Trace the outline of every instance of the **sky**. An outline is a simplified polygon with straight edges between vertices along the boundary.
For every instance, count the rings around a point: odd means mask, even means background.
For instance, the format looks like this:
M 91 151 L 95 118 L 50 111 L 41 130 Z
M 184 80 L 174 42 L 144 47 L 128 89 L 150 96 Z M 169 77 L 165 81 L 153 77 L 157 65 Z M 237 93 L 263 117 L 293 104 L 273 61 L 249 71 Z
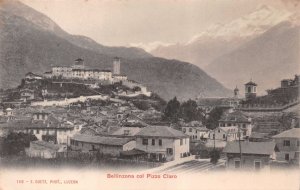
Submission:
M 186 42 L 209 26 L 215 23 L 225 23 L 251 12 L 261 5 L 264 4 L 280 9 L 288 8 L 288 5 L 300 0 L 20 0 L 24 3 L 49 17 L 66 31 L 72 34 L 84 35 L 90 37 L 103 45 L 114 46 L 128 46 L 131 44 L 168 43 L 182 43 Z

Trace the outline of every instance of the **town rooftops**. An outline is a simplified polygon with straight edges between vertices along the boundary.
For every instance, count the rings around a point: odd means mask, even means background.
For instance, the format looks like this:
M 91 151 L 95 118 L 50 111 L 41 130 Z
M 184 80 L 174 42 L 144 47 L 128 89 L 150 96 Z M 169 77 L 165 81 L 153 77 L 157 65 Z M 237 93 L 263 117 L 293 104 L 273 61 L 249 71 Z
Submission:
M 167 126 L 147 126 L 149 127 L 142 128 L 140 132 L 136 134 L 136 136 L 145 137 L 157 137 L 174 138 L 184 138 L 189 136 L 180 131 Z
M 277 135 L 273 136 L 273 138 L 296 138 L 300 139 L 300 128 L 294 128 L 289 130 L 288 130 L 281 133 Z
M 83 142 L 98 144 L 114 146 L 120 146 L 124 145 L 129 142 L 133 140 L 132 138 L 118 138 L 114 137 L 96 136 L 87 135 L 79 134 L 75 134 L 71 139 L 76 141 Z
M 251 81 L 247 83 L 244 85 L 248 85 L 257 86 L 257 84 Z
M 275 142 L 240 142 L 241 144 L 241 150 L 242 154 L 250 154 L 267 155 L 272 155 L 274 151 L 275 147 Z M 231 142 L 227 142 L 227 143 L 223 151 L 225 153 L 240 153 L 239 143 L 238 141 L 235 141 Z

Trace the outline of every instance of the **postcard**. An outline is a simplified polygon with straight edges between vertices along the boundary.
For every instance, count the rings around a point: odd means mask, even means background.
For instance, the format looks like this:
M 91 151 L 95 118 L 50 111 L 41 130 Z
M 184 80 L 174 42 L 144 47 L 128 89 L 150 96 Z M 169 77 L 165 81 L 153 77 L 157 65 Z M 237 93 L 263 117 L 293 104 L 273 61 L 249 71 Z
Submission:
M 300 190 L 299 160 L 300 154 L 300 101 L 299 97 L 300 87 L 300 0 L 100 0 L 0 0 L 0 190 L 67 190 L 98 189 L 115 190 L 161 189 L 184 190 L 194 189 L 213 190 Z

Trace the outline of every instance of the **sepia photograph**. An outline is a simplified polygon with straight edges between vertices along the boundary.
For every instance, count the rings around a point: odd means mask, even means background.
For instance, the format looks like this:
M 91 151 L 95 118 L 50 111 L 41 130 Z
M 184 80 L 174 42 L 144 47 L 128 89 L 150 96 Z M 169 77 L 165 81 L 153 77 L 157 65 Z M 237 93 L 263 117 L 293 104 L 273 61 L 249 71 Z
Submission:
M 210 190 L 300 190 L 300 0 L 0 0 L 0 190 L 78 190 L 86 189 L 127 190 L 151 189 L 193 190 L 197 189 Z

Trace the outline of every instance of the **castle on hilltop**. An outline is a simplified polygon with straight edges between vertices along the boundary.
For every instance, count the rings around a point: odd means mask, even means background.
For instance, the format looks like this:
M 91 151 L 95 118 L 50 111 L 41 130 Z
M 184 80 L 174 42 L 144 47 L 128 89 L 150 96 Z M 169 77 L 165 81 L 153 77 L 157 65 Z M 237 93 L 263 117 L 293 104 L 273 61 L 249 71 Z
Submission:
M 76 59 L 73 65 L 71 66 L 56 66 L 52 67 L 52 71 L 48 72 L 45 72 L 44 75 L 47 78 L 52 78 L 57 77 L 55 78 L 74 79 L 80 79 L 87 80 L 91 79 L 96 80 L 102 80 L 107 81 L 111 83 L 114 83 L 127 80 L 127 76 L 125 75 L 121 75 L 120 72 L 120 67 L 121 63 L 120 58 L 116 57 L 115 56 L 113 63 L 113 73 L 109 70 L 89 69 L 85 67 L 84 60 L 80 58 Z

